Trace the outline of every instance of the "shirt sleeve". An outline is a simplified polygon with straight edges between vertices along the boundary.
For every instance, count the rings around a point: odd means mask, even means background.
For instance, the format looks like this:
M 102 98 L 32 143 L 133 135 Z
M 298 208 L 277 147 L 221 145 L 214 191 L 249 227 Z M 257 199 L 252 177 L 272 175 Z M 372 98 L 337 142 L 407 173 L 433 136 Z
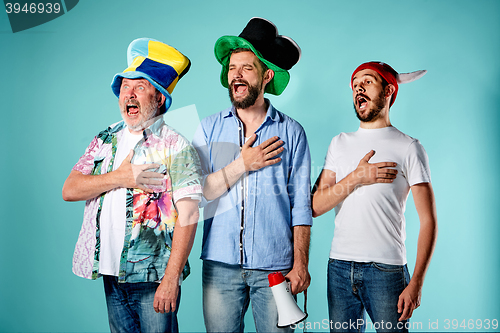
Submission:
M 195 197 L 199 199 L 202 193 L 201 176 L 200 162 L 198 154 L 191 144 L 186 144 L 182 150 L 172 159 L 170 171 L 170 177 L 172 182 L 173 196 L 174 202 L 176 202 L 180 199 L 188 197 L 191 198 Z
M 300 127 L 300 132 L 297 138 L 296 148 L 292 155 L 289 185 L 289 193 L 291 206 L 292 226 L 303 225 L 312 226 L 312 216 L 310 196 L 311 191 L 310 176 L 311 161 L 309 148 L 306 135 L 302 127 Z
M 101 142 L 96 136 L 92 141 L 86 149 L 84 154 L 80 158 L 72 169 L 80 172 L 85 175 L 89 175 L 92 171 L 94 166 L 94 160 L 96 153 L 100 150 Z
M 418 140 L 414 140 L 410 145 L 405 159 L 405 167 L 406 169 L 408 182 L 410 186 L 421 183 L 431 183 L 431 177 L 429 163 L 427 154 L 424 148 Z
M 334 140 L 333 138 L 328 148 L 327 153 L 325 159 L 324 169 L 326 169 L 336 172 L 333 153 L 334 149 Z
M 208 145 L 206 135 L 203 126 L 203 120 L 199 125 L 195 133 L 192 143 L 198 154 L 200 159 L 200 164 L 202 173 L 205 177 L 211 173 L 209 153 Z

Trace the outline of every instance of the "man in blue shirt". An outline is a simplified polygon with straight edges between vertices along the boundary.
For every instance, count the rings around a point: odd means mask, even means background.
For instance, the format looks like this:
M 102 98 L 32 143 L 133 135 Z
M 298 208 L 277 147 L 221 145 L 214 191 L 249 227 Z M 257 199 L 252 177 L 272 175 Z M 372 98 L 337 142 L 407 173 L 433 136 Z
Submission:
M 310 156 L 305 132 L 299 123 L 274 108 L 264 96 L 264 92 L 280 95 L 290 80 L 288 70 L 300 59 L 300 47 L 288 37 L 279 36 L 273 23 L 260 18 L 252 18 L 239 36 L 222 36 L 215 44 L 215 56 L 222 65 L 221 84 L 229 89 L 232 107 L 203 120 L 192 142 L 200 154 L 204 176 L 204 196 L 207 202 L 204 211 L 204 231 L 202 251 L 203 267 L 203 303 L 205 323 L 208 332 L 241 332 L 244 328 L 244 315 L 251 300 L 256 330 L 269 332 L 287 330 L 277 328 L 278 313 L 267 278 L 270 272 L 281 271 L 290 283 L 293 295 L 303 291 L 309 286 L 308 260 L 310 229 L 312 222 L 310 203 Z

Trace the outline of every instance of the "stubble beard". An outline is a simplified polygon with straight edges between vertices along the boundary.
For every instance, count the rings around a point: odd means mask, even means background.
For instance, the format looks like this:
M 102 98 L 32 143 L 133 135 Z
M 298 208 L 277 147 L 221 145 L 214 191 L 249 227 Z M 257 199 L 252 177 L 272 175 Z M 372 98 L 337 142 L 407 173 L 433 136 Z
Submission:
M 126 124 L 131 131 L 138 131 L 143 130 L 149 127 L 153 123 L 152 119 L 154 119 L 157 112 L 159 103 L 155 97 L 150 100 L 150 102 L 146 105 L 142 106 L 138 100 L 134 99 L 129 99 L 125 100 L 121 108 L 123 113 L 127 115 L 127 104 L 131 103 L 136 104 L 139 109 L 139 111 L 143 116 L 143 120 L 135 125 Z
M 385 96 L 384 91 L 381 91 L 379 95 L 374 100 L 373 98 L 374 105 L 366 114 L 365 116 L 361 116 L 357 108 L 357 106 L 354 102 L 353 104 L 357 118 L 362 122 L 370 122 L 378 118 L 379 115 L 381 111 L 385 106 Z

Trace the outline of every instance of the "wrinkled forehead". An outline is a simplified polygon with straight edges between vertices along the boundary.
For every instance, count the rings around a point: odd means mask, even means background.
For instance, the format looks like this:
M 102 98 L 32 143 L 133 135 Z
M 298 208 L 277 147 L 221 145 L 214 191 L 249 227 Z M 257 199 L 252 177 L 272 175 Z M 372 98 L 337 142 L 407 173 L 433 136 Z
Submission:
M 362 79 L 364 77 L 371 77 L 378 81 L 382 81 L 383 80 L 380 74 L 376 71 L 372 69 L 364 69 L 355 73 L 353 76 L 352 82 Z

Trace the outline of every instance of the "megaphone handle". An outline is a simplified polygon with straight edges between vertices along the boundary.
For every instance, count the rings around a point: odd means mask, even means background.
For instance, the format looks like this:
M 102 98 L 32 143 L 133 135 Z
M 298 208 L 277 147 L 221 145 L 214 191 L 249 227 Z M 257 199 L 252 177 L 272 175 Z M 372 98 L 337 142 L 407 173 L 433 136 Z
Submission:
M 307 289 L 305 289 L 304 292 L 304 312 L 306 315 L 306 316 L 308 315 L 307 308 Z M 304 333 L 307 332 L 306 325 L 305 321 L 304 323 L 303 330 Z M 306 320 L 307 322 L 307 319 Z
M 305 289 L 304 292 L 304 313 L 307 314 L 307 289 Z

